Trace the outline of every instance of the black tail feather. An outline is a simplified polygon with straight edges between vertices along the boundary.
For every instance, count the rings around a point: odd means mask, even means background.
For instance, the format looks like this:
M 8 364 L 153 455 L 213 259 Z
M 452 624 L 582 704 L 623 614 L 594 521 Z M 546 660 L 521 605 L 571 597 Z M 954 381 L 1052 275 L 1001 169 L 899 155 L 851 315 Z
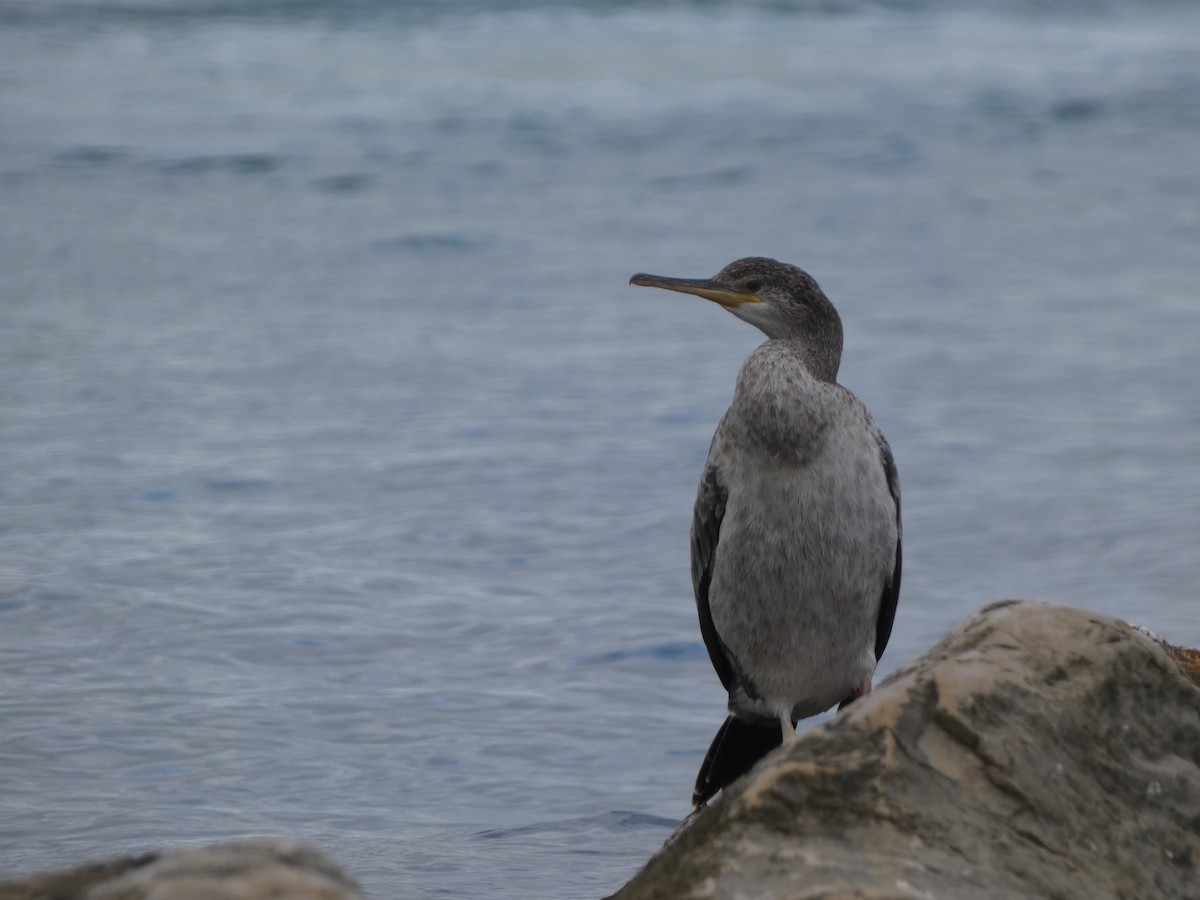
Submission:
M 782 743 L 782 731 L 779 723 L 764 721 L 760 723 L 729 716 L 714 737 L 698 774 L 692 799 L 695 806 L 702 805 L 718 792 L 745 774 L 762 758 Z

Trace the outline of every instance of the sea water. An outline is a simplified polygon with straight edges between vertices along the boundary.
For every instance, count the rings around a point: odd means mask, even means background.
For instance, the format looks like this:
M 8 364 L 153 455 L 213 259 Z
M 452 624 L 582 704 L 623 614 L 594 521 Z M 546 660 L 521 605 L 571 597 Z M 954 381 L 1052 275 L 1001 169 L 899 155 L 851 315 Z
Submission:
M 840 379 L 869 404 L 892 443 L 904 486 L 905 570 L 896 628 L 879 674 L 919 655 L 955 622 L 993 599 L 1021 596 L 1083 606 L 1141 623 L 1180 643 L 1200 644 L 1200 302 L 1200 13 L 1173 3 L 659 3 L 17 2 L 2 0 L 0 33 L 0 868 L 9 874 L 169 845 L 281 834 L 328 849 L 377 897 L 598 897 L 630 877 L 687 811 L 692 779 L 725 706 L 694 621 L 687 539 L 695 482 L 740 363 L 761 336 L 701 299 L 627 287 L 632 272 L 705 277 L 739 255 L 773 255 L 811 270 L 842 312 L 848 340 Z

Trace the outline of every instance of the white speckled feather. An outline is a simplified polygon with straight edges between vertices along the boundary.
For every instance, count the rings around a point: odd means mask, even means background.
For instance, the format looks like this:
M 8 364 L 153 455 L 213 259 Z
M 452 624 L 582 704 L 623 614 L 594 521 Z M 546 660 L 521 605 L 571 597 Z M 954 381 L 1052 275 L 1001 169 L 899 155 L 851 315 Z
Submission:
M 758 348 L 743 364 L 732 405 L 717 430 L 708 461 L 727 493 L 708 594 L 713 622 L 738 671 L 749 682 L 731 693 L 731 712 L 774 718 L 784 711 L 799 719 L 823 711 L 846 697 L 874 672 L 876 627 L 883 590 L 893 572 L 898 527 L 895 507 L 882 460 L 883 438 L 865 407 L 845 388 L 812 378 L 799 350 L 786 342 L 770 341 Z

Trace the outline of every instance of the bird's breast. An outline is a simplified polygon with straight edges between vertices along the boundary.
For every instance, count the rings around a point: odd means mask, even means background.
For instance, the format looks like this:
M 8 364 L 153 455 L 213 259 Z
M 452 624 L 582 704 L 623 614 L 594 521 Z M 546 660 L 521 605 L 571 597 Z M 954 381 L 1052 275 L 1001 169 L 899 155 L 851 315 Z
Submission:
M 788 460 L 773 443 L 764 444 L 750 431 L 724 436 L 722 470 L 728 495 L 713 566 L 710 600 L 714 624 L 722 639 L 763 694 L 819 711 L 843 698 L 851 686 L 873 672 L 875 629 L 884 585 L 892 572 L 897 533 L 896 516 L 873 427 L 853 419 L 829 422 L 803 453 Z

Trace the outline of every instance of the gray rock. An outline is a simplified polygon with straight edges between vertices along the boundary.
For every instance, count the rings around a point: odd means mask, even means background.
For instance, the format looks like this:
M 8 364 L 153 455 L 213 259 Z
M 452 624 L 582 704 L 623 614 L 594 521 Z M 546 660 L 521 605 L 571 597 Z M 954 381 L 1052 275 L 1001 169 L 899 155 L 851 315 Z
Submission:
M 1022 601 L 993 604 L 957 627 L 925 656 L 899 670 L 875 691 L 793 744 L 782 747 L 695 817 L 617 894 L 616 898 L 997 898 L 1200 898 L 1200 690 L 1188 675 L 1188 654 L 1122 622 L 1086 611 Z
M 1095 613 L 1023 601 L 994 604 L 957 627 L 925 656 L 893 674 L 885 683 L 831 721 L 771 755 L 706 809 L 695 814 L 619 894 L 617 898 L 966 898 L 1200 898 L 1200 652 L 1173 646 L 1155 635 Z M 316 850 L 283 841 L 249 841 L 225 845 L 178 848 L 0 882 L 0 900 L 362 900 L 354 880 Z
M 299 844 L 280 841 L 249 841 L 222 845 L 179 848 L 26 877 L 0 883 L 0 900 L 267 900 L 274 897 L 290 900 L 363 900 L 355 881 L 319 852 Z

